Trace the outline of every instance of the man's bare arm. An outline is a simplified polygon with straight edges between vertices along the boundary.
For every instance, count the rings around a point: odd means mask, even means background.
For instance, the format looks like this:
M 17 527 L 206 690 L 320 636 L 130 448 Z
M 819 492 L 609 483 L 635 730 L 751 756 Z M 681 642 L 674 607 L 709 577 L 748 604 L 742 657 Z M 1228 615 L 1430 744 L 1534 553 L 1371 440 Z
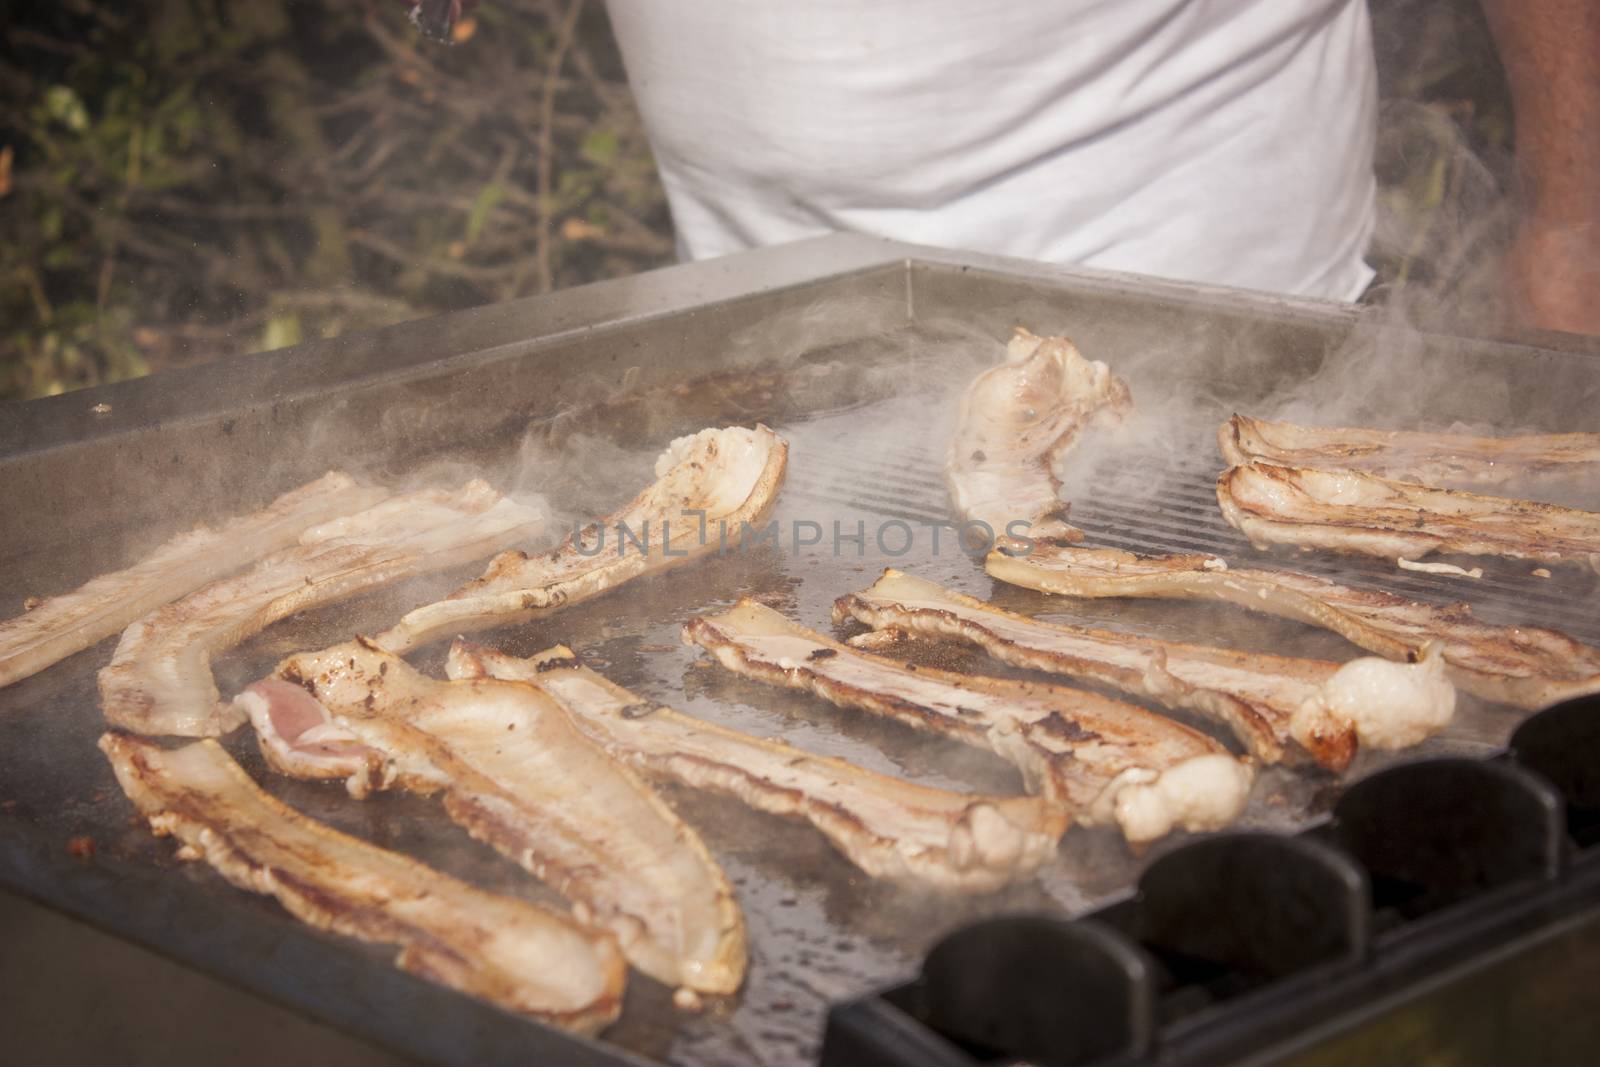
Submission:
M 1524 195 L 1524 213 L 1507 260 L 1507 285 L 1518 321 L 1527 326 L 1600 334 L 1600 204 L 1600 3 L 1595 0 L 1482 0 L 1507 75 L 1515 111 L 1517 164 Z

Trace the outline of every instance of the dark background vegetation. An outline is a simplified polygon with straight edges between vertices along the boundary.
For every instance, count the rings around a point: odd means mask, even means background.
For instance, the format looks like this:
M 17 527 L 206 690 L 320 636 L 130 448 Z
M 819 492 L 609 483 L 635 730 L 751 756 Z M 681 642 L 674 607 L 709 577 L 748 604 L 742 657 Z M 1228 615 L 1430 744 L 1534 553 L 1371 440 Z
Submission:
M 418 38 L 399 0 L 55 0 L 24 5 L 6 21 L 0 64 L 0 401 L 35 397 L 236 353 L 255 351 L 648 269 L 671 261 L 671 223 L 599 0 L 485 0 L 446 48 Z M 1503 83 L 1473 0 L 1373 0 L 1385 103 L 1379 143 L 1384 218 L 1373 257 L 1381 272 L 1375 298 L 1402 302 L 1419 317 L 1451 315 L 1488 287 L 1503 225 L 1511 124 Z

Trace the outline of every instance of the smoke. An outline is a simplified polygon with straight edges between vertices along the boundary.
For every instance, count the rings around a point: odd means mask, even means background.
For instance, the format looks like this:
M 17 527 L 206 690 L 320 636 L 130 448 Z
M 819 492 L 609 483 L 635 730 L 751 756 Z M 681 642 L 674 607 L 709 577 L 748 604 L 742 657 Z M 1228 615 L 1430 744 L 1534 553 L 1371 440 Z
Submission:
M 1380 115 L 1377 167 L 1380 178 L 1378 225 L 1369 255 L 1382 271 L 1365 299 L 1388 312 L 1389 322 L 1477 337 L 1491 335 L 1505 326 L 1507 310 L 1499 261 L 1509 241 L 1516 208 L 1503 179 L 1510 165 L 1502 152 L 1474 144 L 1463 123 L 1468 113 L 1404 100 L 1387 101 Z
M 1595 409 L 1594 385 L 1547 371 L 1516 375 L 1453 334 L 1488 333 L 1504 318 L 1496 265 L 1511 219 L 1503 156 L 1464 127 L 1468 112 L 1410 99 L 1384 106 L 1378 152 L 1383 187 L 1373 259 L 1382 268 L 1361 328 L 1307 321 L 1270 303 L 1181 298 L 1153 283 L 1069 285 L 935 269 L 913 279 L 910 301 L 903 272 L 825 283 L 832 296 L 795 302 L 789 310 L 710 308 L 695 314 L 730 324 L 709 354 L 683 349 L 676 323 L 639 328 L 639 350 L 613 374 L 574 373 L 591 386 L 518 421 L 486 375 L 477 394 L 445 384 L 420 400 L 399 388 L 370 391 L 400 402 L 350 400 L 302 427 L 289 411 L 250 440 L 268 457 L 249 477 L 282 488 L 336 465 L 399 490 L 483 479 L 526 502 L 544 499 L 550 520 L 539 547 L 624 503 L 652 480 L 654 459 L 674 436 L 710 426 L 772 422 L 795 444 L 779 518 L 827 522 L 949 516 L 940 472 L 960 393 L 977 373 L 998 361 L 1013 325 L 1068 336 L 1131 383 L 1136 409 L 1124 426 L 1088 434 L 1061 470 L 1076 521 L 1099 494 L 1132 503 L 1155 525 L 1170 485 L 1154 473 L 1220 463 L 1212 435 L 1230 410 L 1315 423 L 1493 431 L 1557 429 Z M 771 733 L 926 783 L 1015 790 L 1016 777 L 985 753 L 901 735 L 810 699 L 724 678 L 676 643 L 681 617 L 746 592 L 783 590 L 790 617 L 825 631 L 829 603 L 891 564 L 1022 611 L 1059 613 L 1211 643 L 1301 651 L 1278 637 L 1285 625 L 1232 612 L 1104 602 L 1081 606 L 992 585 L 974 561 L 949 550 L 936 556 L 920 527 L 916 555 L 886 556 L 869 534 L 860 556 L 782 557 L 743 567 L 707 560 L 671 579 L 638 585 L 497 639 L 525 652 L 565 640 L 622 683 L 723 725 Z M 790 1029 L 814 1034 L 823 1005 L 915 966 L 904 946 L 988 903 L 924 901 L 909 909 L 905 893 L 872 887 L 806 830 L 793 831 L 730 806 L 694 821 L 741 884 L 757 956 L 747 997 L 751 1004 L 790 1003 L 801 980 L 823 985 Z M 225 690 L 243 683 L 278 656 L 391 622 L 434 588 L 416 583 L 348 607 L 286 622 L 218 666 Z M 1077 832 L 1036 888 L 1069 910 L 1129 882 L 1139 865 L 1113 836 Z M 327 802 L 312 810 L 417 835 L 401 842 L 433 862 L 465 839 L 422 808 L 371 809 Z M 197 498 L 237 499 L 235 461 L 201 485 L 189 474 L 150 479 L 175 516 L 193 510 Z M 81 671 L 54 708 L 16 708 L 14 731 L 92 719 L 66 713 L 93 706 L 92 678 Z M 98 755 L 19 732 L 10 750 Z M 1251 818 L 1285 824 L 1305 809 L 1298 795 L 1276 812 L 1259 804 Z M 721 372 L 660 383 L 659 366 L 724 368 Z M 474 881 L 492 877 L 494 858 L 471 855 L 458 866 Z M 105 570 L 103 551 L 61 574 Z
M 1059 308 L 1044 308 L 1041 322 L 1076 339 L 1087 356 L 1104 360 L 1132 383 L 1137 409 L 1122 429 L 1086 438 L 1067 458 L 1062 471 L 1068 497 L 1085 491 L 1092 473 L 1099 489 L 1147 502 L 1165 490 L 1150 470 L 1192 466 L 1200 455 L 1222 468 L 1212 440 L 1218 425 L 1232 411 L 1314 425 L 1343 425 L 1486 434 L 1587 430 L 1600 393 L 1580 362 L 1490 343 L 1506 335 L 1513 316 L 1501 264 L 1520 208 L 1513 185 L 1508 103 L 1485 29 L 1476 11 L 1418 0 L 1391 0 L 1373 6 L 1385 95 L 1377 132 L 1378 222 L 1367 258 L 1378 274 L 1359 306 L 1346 311 L 1350 325 L 1295 324 L 1292 309 L 1277 322 L 1271 309 L 1236 318 L 1201 305 L 1180 314 L 1143 313 L 1159 326 L 1142 324 L 1115 308 L 1088 309 L 1081 324 L 1064 321 Z M 1574 504 L 1558 486 L 1525 487 L 1528 495 Z

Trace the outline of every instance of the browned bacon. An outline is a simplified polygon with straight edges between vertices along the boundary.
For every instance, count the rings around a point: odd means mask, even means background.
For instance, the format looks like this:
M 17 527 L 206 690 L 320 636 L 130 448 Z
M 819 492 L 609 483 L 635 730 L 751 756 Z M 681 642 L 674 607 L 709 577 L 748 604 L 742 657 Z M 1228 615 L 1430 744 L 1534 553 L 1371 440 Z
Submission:
M 1116 825 L 1130 842 L 1148 842 L 1176 828 L 1212 829 L 1229 823 L 1243 810 L 1252 772 L 1206 735 L 1130 704 L 1069 688 L 915 668 L 863 653 L 797 625 L 748 598 L 721 615 L 694 618 L 684 627 L 684 638 L 705 648 L 728 670 L 773 684 L 810 691 L 840 706 L 858 708 L 995 752 L 1018 767 L 1028 788 L 1065 807 L 1080 823 Z
M 619 1015 L 626 969 L 613 937 L 599 929 L 530 903 L 484 892 L 405 857 L 338 832 L 295 811 L 260 790 L 216 742 L 208 740 L 169 750 L 130 735 L 108 733 L 99 740 L 123 789 L 159 836 L 175 836 L 181 843 L 180 858 L 202 859 L 238 888 L 275 897 L 293 916 L 314 927 L 399 948 L 396 966 L 524 1014 L 580 1032 L 597 1032 Z
M 726 994 L 739 988 L 746 965 L 744 923 L 731 887 L 700 839 L 637 775 L 588 738 L 562 707 L 534 687 L 491 679 L 438 682 L 365 640 L 285 659 L 272 678 L 247 689 L 236 701 L 253 723 L 268 761 L 284 772 L 305 777 L 344 778 L 353 795 L 392 785 L 424 794 L 439 793 L 449 817 L 572 900 L 577 913 L 615 934 L 630 963 L 659 981 L 693 992 Z
M 1023 557 L 991 552 L 985 567 L 994 578 L 1046 592 L 1079 597 L 1144 597 L 1215 600 L 1331 630 L 1363 648 L 1393 660 L 1419 660 L 1431 643 L 1439 642 L 1449 676 L 1458 689 L 1492 701 L 1533 709 L 1575 696 L 1600 691 L 1600 652 L 1556 631 L 1534 627 L 1491 626 L 1476 620 L 1466 604 L 1437 607 L 1387 593 L 1356 590 L 1324 579 L 1287 571 L 1230 568 L 1222 559 L 1201 555 L 1141 556 L 1118 550 L 1039 544 Z
M 955 509 L 967 520 L 986 524 L 995 538 L 1011 534 L 1036 538 L 1082 539 L 1082 533 L 1061 520 L 1068 507 L 1057 495 L 1060 484 L 1051 466 L 1089 425 L 1123 417 L 1132 406 L 1128 386 L 1102 363 L 1086 360 L 1069 340 L 1059 337 L 1040 338 L 1019 327 L 1007 348 L 1006 361 L 977 377 L 963 395 L 957 428 L 949 450 L 945 473 Z
M 979 796 L 926 787 L 864 769 L 843 760 L 811 754 L 779 741 L 756 738 L 644 700 L 586 667 L 566 648 L 558 646 L 527 660 L 457 641 L 450 650 L 450 677 L 490 676 L 532 684 L 561 703 L 588 734 L 618 758 L 648 774 L 736 798 L 755 809 L 806 820 L 868 875 L 902 884 L 966 892 L 991 890 L 1031 872 L 1052 855 L 1068 821 L 1063 811 L 1039 798 Z
M 479 480 L 455 490 L 408 493 L 306 530 L 295 546 L 269 556 L 243 572 L 210 585 L 138 619 L 124 632 L 110 664 L 98 674 L 103 712 L 112 724 L 141 733 L 198 736 L 222 734 L 243 722 L 237 711 L 222 703 L 211 673 L 211 658 L 282 618 L 411 576 L 469 563 L 532 536 L 542 523 L 540 511 L 509 500 Z
M 1540 475 L 1588 476 L 1600 469 L 1600 433 L 1577 433 L 1496 437 L 1355 428 L 1319 428 L 1234 415 L 1219 430 L 1219 448 L 1229 464 L 1239 466 L 1258 460 L 1289 467 L 1354 469 L 1430 485 L 1469 484 L 1496 485 Z
M 838 599 L 834 608 L 835 621 L 851 618 L 882 631 L 894 630 L 973 643 L 1003 662 L 1105 684 L 1173 708 L 1193 711 L 1227 725 L 1259 761 L 1276 763 L 1297 749 L 1330 770 L 1342 770 L 1354 755 L 1357 741 L 1384 748 L 1413 744 L 1448 725 L 1454 708 L 1454 692 L 1437 657 L 1425 664 L 1407 665 L 1370 657 L 1347 664 L 1249 653 L 1031 619 L 891 569 L 870 588 Z M 1373 676 L 1387 680 L 1382 702 L 1369 701 Z
M 1600 560 L 1600 514 L 1552 505 L 1421 486 L 1355 471 L 1281 467 L 1262 462 L 1227 469 L 1217 480 L 1217 497 L 1224 517 L 1259 548 L 1281 545 L 1363 553 L 1393 559 L 1412 559 L 1437 551 L 1559 562 Z
M 266 507 L 213 528 L 198 528 L 173 538 L 139 562 L 123 570 L 97 577 L 70 593 L 41 601 L 21 616 L 0 623 L 0 687 L 21 680 L 120 631 L 142 615 L 249 564 L 268 553 L 290 546 L 308 527 L 375 504 L 387 495 L 384 490 L 360 485 L 343 473 L 334 472 L 280 496 Z
M 609 518 L 566 539 L 554 552 L 533 556 L 515 550 L 495 558 L 483 575 L 438 602 L 412 610 L 397 625 L 374 640 L 389 651 L 403 652 L 442 637 L 528 621 L 602 594 L 643 575 L 660 572 L 739 544 L 745 529 L 764 517 L 774 502 L 785 472 L 787 443 L 775 433 L 760 425 L 752 429 L 737 427 L 707 430 L 674 441 L 656 462 L 657 481 Z

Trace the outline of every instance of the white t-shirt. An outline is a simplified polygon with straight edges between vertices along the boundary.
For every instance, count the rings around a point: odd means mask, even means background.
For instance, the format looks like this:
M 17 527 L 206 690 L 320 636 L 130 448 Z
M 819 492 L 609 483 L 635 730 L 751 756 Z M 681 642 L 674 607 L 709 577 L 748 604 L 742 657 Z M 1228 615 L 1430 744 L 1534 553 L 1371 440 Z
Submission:
M 1315 296 L 1354 299 L 1372 276 L 1362 257 L 1373 227 L 1376 90 L 1370 27 L 1362 0 L 611 0 L 610 15 L 670 202 L 682 256 L 698 259 L 835 231 L 854 231 L 925 244 Z

